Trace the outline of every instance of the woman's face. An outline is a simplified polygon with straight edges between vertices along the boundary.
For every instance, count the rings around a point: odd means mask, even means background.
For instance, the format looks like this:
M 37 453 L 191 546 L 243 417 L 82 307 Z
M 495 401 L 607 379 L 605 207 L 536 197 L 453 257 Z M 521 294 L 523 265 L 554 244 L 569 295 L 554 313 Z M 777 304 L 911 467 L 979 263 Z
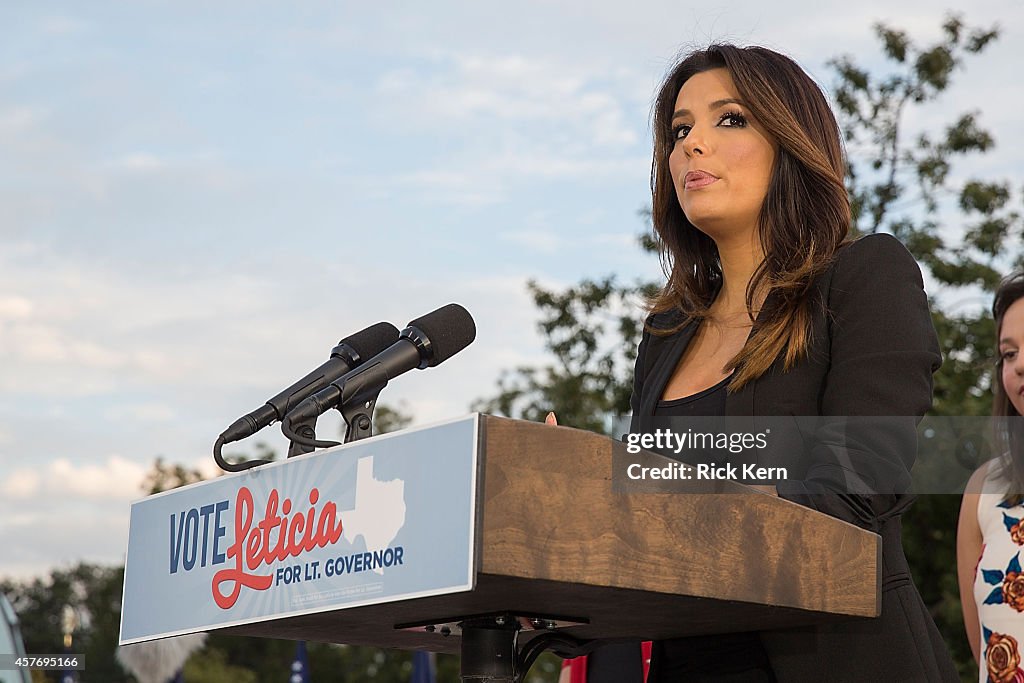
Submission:
M 669 158 L 669 167 L 680 205 L 689 221 L 722 245 L 723 240 L 756 238 L 758 216 L 770 182 L 776 153 L 776 144 L 750 115 L 747 106 L 741 101 L 728 69 L 720 68 L 695 74 L 686 81 L 677 96 L 673 121 L 674 147 Z
M 1024 299 L 1018 299 L 1006 311 L 1003 318 L 999 336 L 999 353 L 1002 360 L 1002 380 L 1004 389 L 1012 405 L 1020 416 L 1024 414 L 1024 359 Z

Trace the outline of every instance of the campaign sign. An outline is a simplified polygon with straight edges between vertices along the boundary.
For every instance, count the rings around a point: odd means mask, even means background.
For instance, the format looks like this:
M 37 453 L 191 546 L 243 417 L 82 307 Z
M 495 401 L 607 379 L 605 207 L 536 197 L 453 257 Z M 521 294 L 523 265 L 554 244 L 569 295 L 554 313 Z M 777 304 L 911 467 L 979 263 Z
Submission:
M 298 615 L 463 591 L 473 589 L 478 416 L 472 415 L 434 426 L 398 432 L 297 457 L 154 495 L 132 504 L 125 575 L 120 644 Z

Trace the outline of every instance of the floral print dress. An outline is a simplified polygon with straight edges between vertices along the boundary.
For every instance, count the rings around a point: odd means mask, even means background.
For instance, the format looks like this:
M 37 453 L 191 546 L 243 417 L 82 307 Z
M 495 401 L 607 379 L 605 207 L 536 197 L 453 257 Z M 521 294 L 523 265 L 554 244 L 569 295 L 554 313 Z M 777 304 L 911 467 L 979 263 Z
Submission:
M 990 493 L 1001 488 L 990 474 L 979 497 L 978 520 L 983 537 L 983 546 L 974 581 L 974 597 L 977 604 L 981 631 L 981 660 L 979 683 L 1024 683 L 1024 670 L 1022 666 L 1021 647 L 1024 643 L 1024 537 L 1024 505 L 1005 502 L 1003 493 Z

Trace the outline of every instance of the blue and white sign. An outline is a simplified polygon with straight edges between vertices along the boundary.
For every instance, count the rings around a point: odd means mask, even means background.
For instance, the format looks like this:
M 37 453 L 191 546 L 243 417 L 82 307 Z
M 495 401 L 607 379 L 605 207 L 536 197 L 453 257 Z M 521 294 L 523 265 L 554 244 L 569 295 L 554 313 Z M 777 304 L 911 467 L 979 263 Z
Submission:
M 474 579 L 478 414 L 437 425 L 394 433 L 306 455 L 151 496 L 132 504 L 120 636 L 121 644 L 296 615 L 472 590 Z

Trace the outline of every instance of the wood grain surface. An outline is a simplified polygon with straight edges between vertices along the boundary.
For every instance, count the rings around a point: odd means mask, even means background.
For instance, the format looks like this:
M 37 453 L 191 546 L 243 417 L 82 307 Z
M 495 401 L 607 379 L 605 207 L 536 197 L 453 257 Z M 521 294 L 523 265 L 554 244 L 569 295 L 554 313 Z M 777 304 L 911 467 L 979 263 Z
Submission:
M 669 490 L 652 492 L 623 486 L 624 474 L 619 472 L 613 487 L 613 466 L 636 460 L 655 465 L 668 462 L 654 454 L 626 455 L 622 443 L 584 431 L 481 415 L 481 465 L 476 588 L 470 592 L 319 613 L 225 629 L 236 634 L 458 653 L 460 638 L 412 630 L 395 630 L 395 624 L 456 621 L 461 617 L 509 611 L 586 622 L 565 632 L 585 639 L 658 639 L 706 633 L 784 628 L 839 619 L 874 617 L 879 613 L 880 540 L 877 535 L 787 501 L 729 482 L 674 482 Z M 523 632 L 521 640 L 530 640 L 537 632 Z

